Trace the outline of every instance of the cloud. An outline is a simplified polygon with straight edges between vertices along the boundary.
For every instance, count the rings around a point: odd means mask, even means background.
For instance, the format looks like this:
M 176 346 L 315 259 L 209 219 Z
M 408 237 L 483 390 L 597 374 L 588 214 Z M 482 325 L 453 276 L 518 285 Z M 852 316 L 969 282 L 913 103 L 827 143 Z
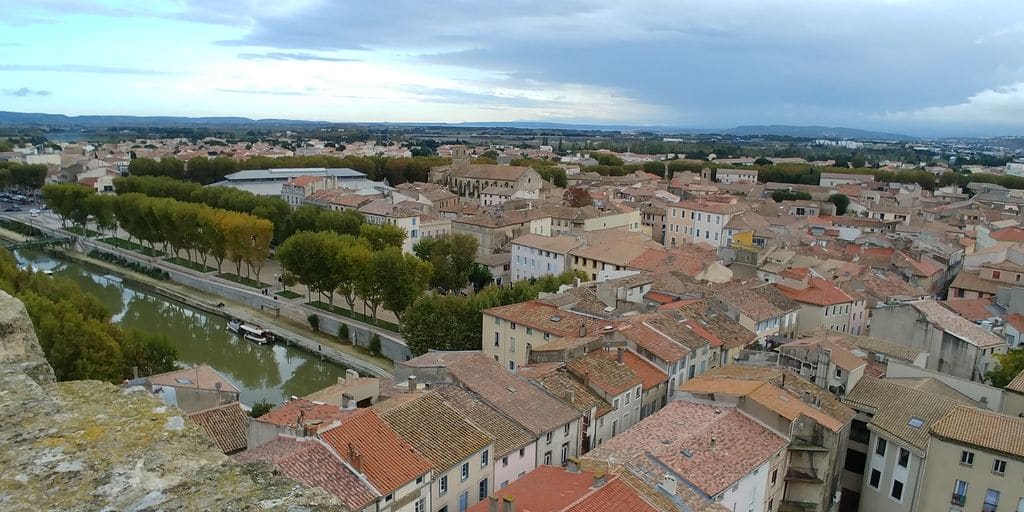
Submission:
M 216 91 L 235 94 L 267 95 L 280 96 L 316 96 L 316 94 L 310 92 L 302 91 L 274 90 L 244 89 L 217 88 Z
M 238 54 L 238 57 L 244 60 L 267 60 L 286 61 L 290 60 L 301 61 L 347 62 L 358 62 L 358 59 L 333 57 L 316 55 L 315 54 L 295 52 L 270 52 L 266 53 L 246 53 Z
M 10 89 L 4 89 L 3 94 L 7 96 L 23 97 L 30 96 L 48 96 L 52 94 L 52 92 L 47 90 L 36 90 L 30 89 L 26 87 L 20 87 L 22 88 L 12 90 Z
M 135 68 L 72 64 L 46 65 L 30 65 L 8 64 L 0 64 L 0 71 L 27 71 L 50 72 L 73 73 L 116 74 L 143 75 L 156 75 L 171 74 L 171 72 L 158 70 Z
M 890 113 L 885 116 L 889 119 L 903 121 L 931 122 L 976 125 L 985 125 L 1020 126 L 1024 117 L 1024 81 L 1008 85 L 984 90 L 972 95 L 964 101 L 954 104 L 928 107 L 916 110 Z

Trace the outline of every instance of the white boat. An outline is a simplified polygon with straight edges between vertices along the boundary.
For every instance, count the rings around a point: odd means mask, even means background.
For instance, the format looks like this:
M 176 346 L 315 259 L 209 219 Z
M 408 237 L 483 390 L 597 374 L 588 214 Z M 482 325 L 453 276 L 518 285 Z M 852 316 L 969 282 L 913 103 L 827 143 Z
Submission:
M 111 274 L 107 274 L 102 277 L 111 282 L 117 283 L 121 283 L 124 281 L 119 277 Z
M 260 345 L 269 343 L 271 335 L 259 327 L 243 324 L 239 328 L 239 333 L 241 333 L 244 339 L 251 341 Z
M 242 325 L 241 321 L 237 319 L 231 319 L 226 326 L 228 330 L 235 333 L 239 333 L 239 330 Z

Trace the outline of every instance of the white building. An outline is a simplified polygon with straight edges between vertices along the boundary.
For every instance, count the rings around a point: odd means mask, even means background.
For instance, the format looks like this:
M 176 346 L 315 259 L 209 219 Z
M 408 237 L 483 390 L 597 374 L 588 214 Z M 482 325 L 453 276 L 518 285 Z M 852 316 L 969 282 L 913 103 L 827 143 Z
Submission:
M 724 184 L 739 184 L 743 183 L 752 184 L 757 183 L 758 175 L 758 170 L 754 169 L 718 169 L 716 172 L 716 182 Z
M 569 251 L 584 244 L 574 237 L 566 236 L 557 236 L 551 237 L 529 233 L 518 237 L 511 242 L 511 278 L 513 282 L 525 279 L 532 279 L 551 274 L 560 274 L 570 268 L 569 257 Z

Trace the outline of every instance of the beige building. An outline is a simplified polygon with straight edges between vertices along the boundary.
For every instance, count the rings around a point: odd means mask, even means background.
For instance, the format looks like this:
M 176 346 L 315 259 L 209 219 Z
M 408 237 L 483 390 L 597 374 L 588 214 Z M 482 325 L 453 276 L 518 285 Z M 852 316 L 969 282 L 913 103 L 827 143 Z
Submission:
M 1012 417 L 968 407 L 959 406 L 932 426 L 928 446 L 928 454 L 918 495 L 912 498 L 919 502 L 913 510 L 926 511 L 941 510 L 998 512 L 1023 510 L 1024 504 L 1024 419 Z
M 863 300 L 859 301 L 850 296 L 830 282 L 820 277 L 808 268 L 794 268 L 782 271 L 778 275 L 779 280 L 774 284 L 780 292 L 800 305 L 797 334 L 801 334 L 823 329 L 858 335 L 863 333 L 850 331 L 851 315 L 856 314 L 863 315 Z
M 551 218 L 541 210 L 536 208 L 530 209 L 484 213 L 476 215 L 463 215 L 451 220 L 452 232 L 457 233 L 469 234 L 478 240 L 477 256 L 485 256 L 499 252 L 507 251 L 512 240 L 524 234 L 531 233 L 544 236 L 551 236 Z
M 1024 417 L 1024 371 L 1021 371 L 1004 389 L 1002 413 L 1012 416 Z
M 599 320 L 569 311 L 562 310 L 553 305 L 536 300 L 492 308 L 483 311 L 483 332 L 482 347 L 483 351 L 504 367 L 513 372 L 530 361 L 530 353 L 535 348 L 558 342 L 566 338 L 582 338 L 603 333 L 606 329 L 611 330 L 612 322 Z

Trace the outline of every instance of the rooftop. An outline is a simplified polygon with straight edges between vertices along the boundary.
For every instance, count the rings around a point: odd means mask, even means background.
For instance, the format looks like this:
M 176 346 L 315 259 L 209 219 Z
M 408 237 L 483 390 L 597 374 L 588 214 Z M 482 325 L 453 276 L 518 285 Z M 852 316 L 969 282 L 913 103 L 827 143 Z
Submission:
M 798 302 L 812 304 L 820 306 L 827 306 L 848 303 L 854 301 L 851 297 L 833 284 L 819 277 L 811 277 L 807 287 L 801 290 L 793 288 L 776 283 L 775 285 L 781 293 Z
M 540 466 L 495 493 L 496 497 L 514 499 L 516 512 L 556 512 L 564 510 L 592 491 L 595 475 L 583 472 L 575 473 L 563 469 L 550 466 Z M 487 512 L 489 503 L 485 500 L 469 507 L 468 512 Z
M 595 386 L 609 396 L 615 396 L 628 391 L 634 387 L 643 383 L 642 378 L 626 365 L 616 363 L 616 350 L 595 350 L 582 357 L 569 362 L 567 367 L 576 375 L 590 385 Z
M 943 306 L 937 301 L 929 299 L 909 303 L 934 325 L 946 332 L 955 336 L 974 346 L 984 348 L 1005 345 L 1005 341 L 988 331 Z
M 976 408 L 964 406 L 958 406 L 933 425 L 931 431 L 933 435 L 950 440 L 986 449 L 1024 459 L 1024 419 L 1012 417 Z
M 228 404 L 188 414 L 189 419 L 201 427 L 207 435 L 222 452 L 227 453 L 237 452 L 246 449 L 249 423 L 248 415 L 241 408 L 237 402 Z
M 512 244 L 563 254 L 583 244 L 583 243 L 574 237 L 566 236 L 554 236 L 550 237 L 531 233 L 526 233 L 512 240 Z
M 449 366 L 448 372 L 467 389 L 477 394 L 490 405 L 511 418 L 536 436 L 558 428 L 579 418 L 581 414 L 573 408 L 550 395 L 521 377 L 509 372 L 487 354 L 479 353 L 471 357 L 465 358 Z
M 600 460 L 612 460 L 621 463 L 653 457 L 694 486 L 709 496 L 716 496 L 759 467 L 787 446 L 786 440 L 735 409 L 682 401 L 672 401 L 664 408 L 633 426 L 621 435 L 612 437 L 585 457 Z
M 923 454 L 927 448 L 929 427 L 958 405 L 957 401 L 926 392 L 904 387 L 888 381 L 864 376 L 842 401 L 848 405 L 873 415 L 870 425 L 881 432 L 886 437 L 895 438 Z M 915 418 L 921 422 L 910 421 Z
M 351 510 L 361 509 L 377 500 L 379 496 L 368 486 L 323 443 L 316 438 L 297 438 L 281 436 L 258 447 L 241 453 L 235 456 L 236 460 L 243 462 L 265 461 L 271 463 L 278 471 L 307 486 L 320 488 L 337 497 Z
M 307 399 L 299 398 L 280 405 L 258 418 L 257 421 L 282 426 L 296 426 L 301 423 L 303 425 L 318 424 L 325 428 L 334 421 L 344 418 L 352 414 L 352 410 L 344 410 L 335 405 L 313 402 Z
M 373 485 L 383 494 L 389 494 L 431 470 L 433 464 L 395 433 L 388 424 L 372 411 L 367 409 L 357 409 L 355 413 L 348 417 L 338 424 L 320 433 L 321 438 L 344 460 L 355 467 L 359 467 Z
M 602 321 L 561 309 L 555 306 L 536 300 L 522 302 L 483 310 L 486 314 L 561 337 L 574 337 L 579 335 L 581 327 L 585 328 L 587 334 L 592 334 L 605 330 L 605 327 L 614 326 L 614 322 Z
M 151 385 L 219 391 L 239 393 L 237 388 L 210 366 L 204 364 L 195 367 L 149 376 L 144 379 Z
M 445 403 L 452 407 L 478 428 L 494 439 L 494 457 L 497 459 L 533 442 L 533 438 L 528 431 L 492 407 L 475 395 L 457 386 L 451 385 L 438 385 L 434 389 L 445 399 Z
M 412 400 L 380 413 L 381 418 L 389 424 L 396 433 L 413 446 L 433 463 L 436 471 L 443 472 L 457 465 L 477 452 L 486 448 L 492 443 L 493 439 L 462 416 L 436 392 L 427 392 Z M 386 406 L 392 399 L 377 404 Z

